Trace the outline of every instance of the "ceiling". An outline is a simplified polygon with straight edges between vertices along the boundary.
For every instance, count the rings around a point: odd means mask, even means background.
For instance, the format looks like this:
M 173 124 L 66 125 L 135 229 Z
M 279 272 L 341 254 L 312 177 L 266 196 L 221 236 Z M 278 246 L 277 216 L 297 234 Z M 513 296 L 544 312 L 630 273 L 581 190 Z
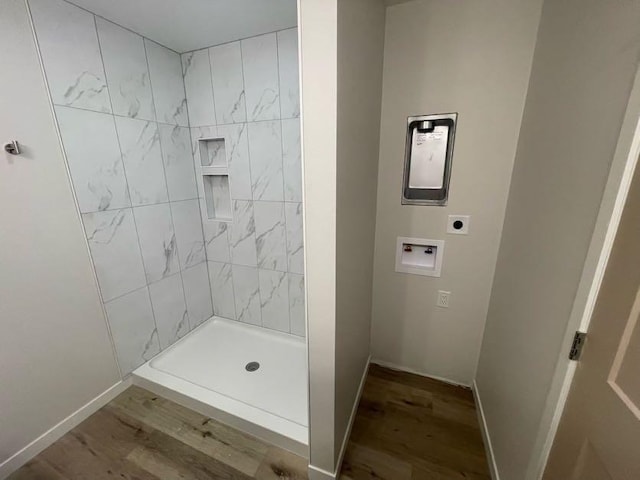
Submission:
M 108 0 L 71 0 L 71 2 L 111 21 L 132 30 L 180 53 L 296 26 L 297 22 L 296 0 Z

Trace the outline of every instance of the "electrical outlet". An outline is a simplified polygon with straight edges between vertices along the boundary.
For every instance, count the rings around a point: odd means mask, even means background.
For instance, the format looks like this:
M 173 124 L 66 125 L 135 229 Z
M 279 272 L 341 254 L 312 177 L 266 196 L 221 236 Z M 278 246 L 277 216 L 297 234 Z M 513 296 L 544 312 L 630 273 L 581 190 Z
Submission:
M 451 294 L 451 293 L 452 292 L 439 290 L 438 292 L 437 305 L 438 306 L 444 308 L 448 308 Z

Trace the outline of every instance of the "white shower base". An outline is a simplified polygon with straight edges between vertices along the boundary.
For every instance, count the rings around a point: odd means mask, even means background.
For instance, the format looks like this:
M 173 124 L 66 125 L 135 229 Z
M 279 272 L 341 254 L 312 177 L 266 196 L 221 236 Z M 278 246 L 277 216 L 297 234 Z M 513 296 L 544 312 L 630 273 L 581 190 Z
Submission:
M 308 446 L 308 414 L 306 342 L 301 338 L 217 317 L 212 318 L 132 373 L 136 383 L 154 392 L 244 431 L 299 454 L 307 456 Z M 251 373 L 244 368 L 250 362 L 259 362 L 261 368 Z

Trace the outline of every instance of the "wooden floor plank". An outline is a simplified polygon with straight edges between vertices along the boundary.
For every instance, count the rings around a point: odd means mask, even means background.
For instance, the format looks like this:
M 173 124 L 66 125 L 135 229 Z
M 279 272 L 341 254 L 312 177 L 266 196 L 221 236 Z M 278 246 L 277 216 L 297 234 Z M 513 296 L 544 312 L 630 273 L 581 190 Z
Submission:
M 116 478 L 127 480 L 200 480 L 217 479 L 240 480 L 308 480 L 307 460 L 215 421 L 140 388 L 132 387 L 87 419 L 11 476 L 9 480 L 99 480 Z M 419 376 L 372 365 L 367 378 L 341 471 L 340 480 L 490 480 L 489 473 L 471 390 Z
M 158 480 L 158 477 L 139 468 L 122 457 L 114 457 L 105 453 L 104 448 L 105 443 L 101 442 L 96 445 L 91 444 L 83 433 L 77 427 L 48 448 L 40 455 L 41 459 L 58 472 L 71 479 L 86 480 L 111 480 L 115 478 L 130 480 Z
M 350 444 L 346 452 L 343 467 L 341 473 L 343 477 L 353 480 L 393 479 L 398 480 L 412 480 L 412 465 L 409 463 L 387 453 L 360 445 L 354 444 Z
M 132 387 L 110 403 L 109 408 L 116 409 L 168 435 L 213 458 L 221 461 L 235 468 L 250 477 L 254 476 L 267 453 L 270 447 L 267 443 L 217 422 L 213 421 L 209 418 L 137 387 Z
M 350 479 L 371 478 L 392 480 L 400 474 L 385 471 L 385 463 L 379 464 L 377 458 L 391 458 L 411 467 L 410 479 L 490 479 L 482 438 L 479 428 L 472 393 L 468 389 L 407 373 L 372 365 L 365 386 L 361 402 L 351 436 L 348 452 L 355 452 L 355 446 L 372 453 L 365 457 L 346 454 L 342 472 Z
M 94 448 L 100 448 L 108 455 L 124 458 L 137 467 L 156 476 L 164 471 L 160 478 L 191 478 L 201 480 L 213 478 L 241 480 L 247 480 L 251 478 L 223 462 L 215 459 L 166 434 L 123 413 L 117 409 L 106 407 L 79 426 L 80 431 Z
M 261 464 L 255 476 L 255 480 L 278 480 L 282 479 L 291 480 L 308 480 L 308 475 L 307 471 L 308 467 L 308 462 L 305 458 L 272 446 Z
M 34 459 L 30 461 L 8 478 L 14 480 L 72 480 L 54 469 L 38 456 Z

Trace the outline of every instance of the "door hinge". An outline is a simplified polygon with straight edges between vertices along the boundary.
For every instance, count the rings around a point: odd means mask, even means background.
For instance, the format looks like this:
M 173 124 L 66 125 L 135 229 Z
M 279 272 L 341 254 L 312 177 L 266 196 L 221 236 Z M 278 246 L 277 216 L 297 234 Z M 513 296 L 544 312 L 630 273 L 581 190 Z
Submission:
M 576 331 L 573 339 L 569 355 L 570 360 L 578 361 L 581 355 L 583 347 L 586 337 L 586 333 L 578 331 Z

